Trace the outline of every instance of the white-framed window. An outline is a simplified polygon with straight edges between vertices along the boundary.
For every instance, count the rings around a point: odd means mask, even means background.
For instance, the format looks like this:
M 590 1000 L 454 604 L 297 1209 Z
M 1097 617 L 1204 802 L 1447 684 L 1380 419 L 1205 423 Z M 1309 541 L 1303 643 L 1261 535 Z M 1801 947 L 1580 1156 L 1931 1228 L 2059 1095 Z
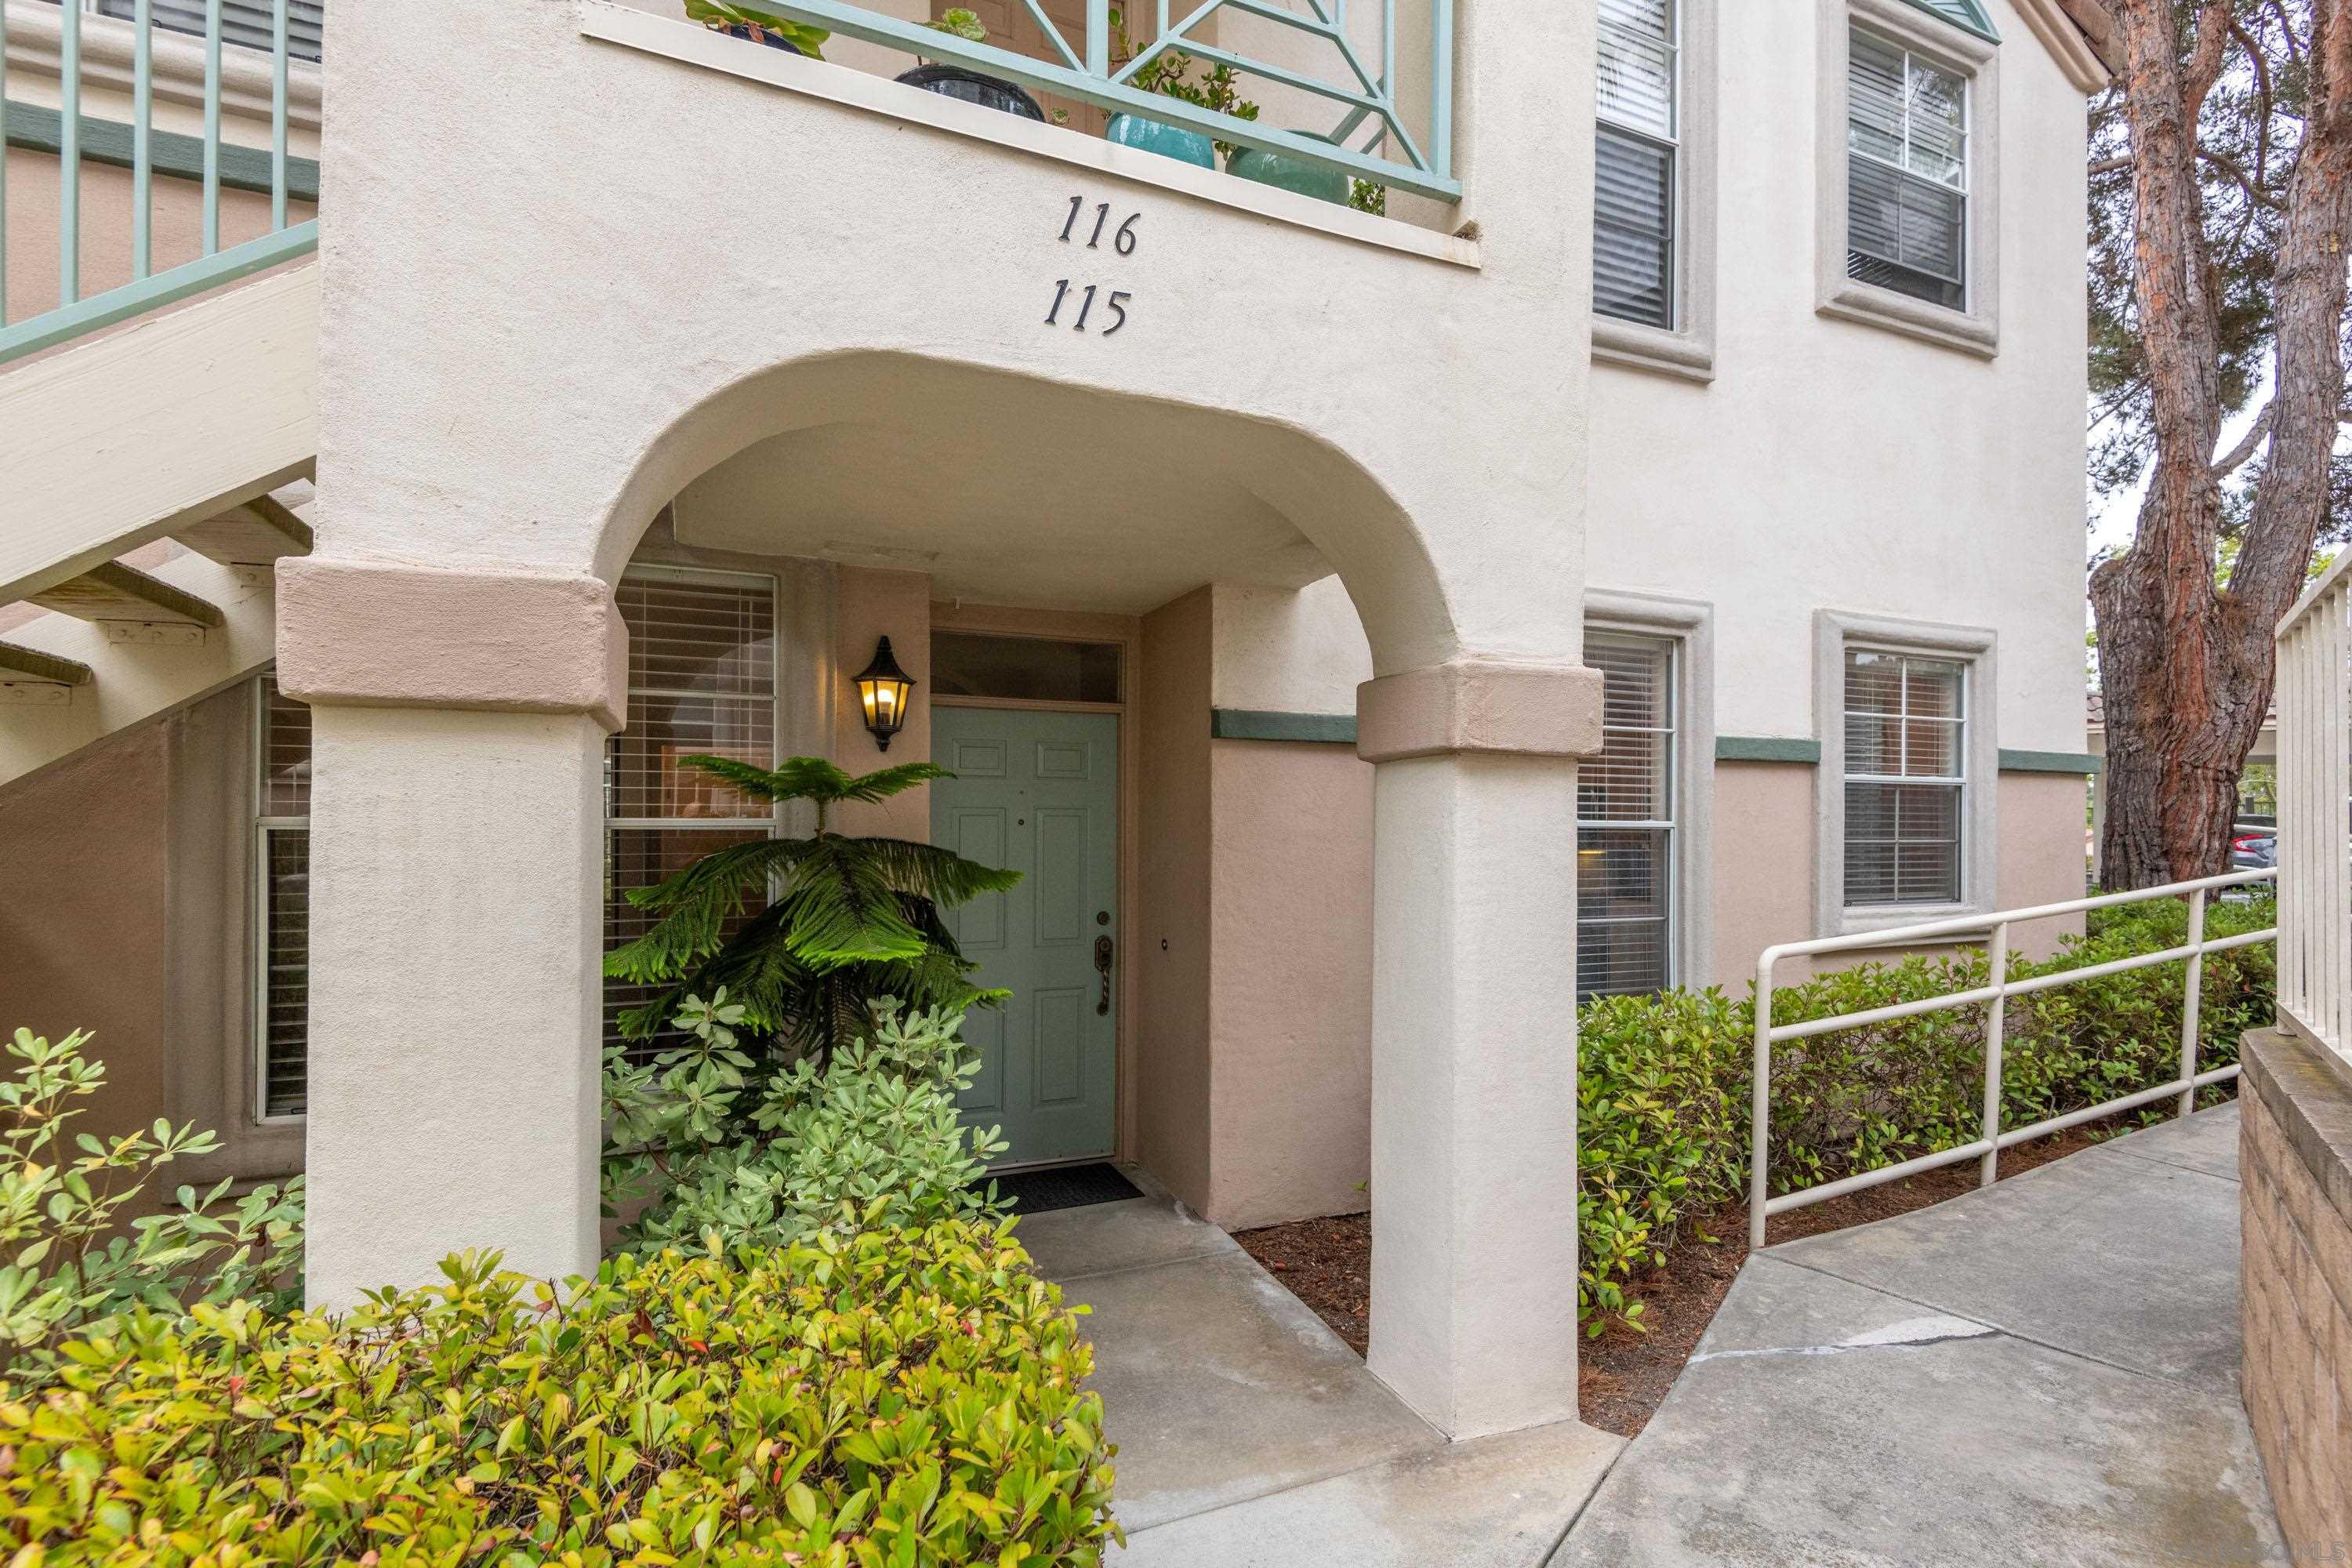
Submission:
M 299 1120 L 307 1108 L 307 1063 L 310 813 L 312 752 L 310 708 L 280 693 L 272 673 L 255 681 L 254 857 L 255 1089 L 252 1114 L 263 1122 Z
M 1601 0 L 1597 61 L 1593 300 L 1598 313 L 1664 331 L 1678 326 L 1676 276 L 1681 179 L 1681 0 Z
M 1845 649 L 1843 680 L 1844 901 L 1851 907 L 1959 903 L 1964 896 L 1963 856 L 1968 790 L 1982 782 L 1969 779 L 1967 762 L 1967 668 L 1956 659 L 1852 645 Z
M 1995 909 L 1999 864 L 1996 639 L 1991 630 L 1823 609 L 1815 613 L 1815 709 L 1822 749 L 1817 800 L 1816 924 L 1820 935 L 1839 935 Z
M 1603 752 L 1580 764 L 1577 783 L 1579 894 L 1577 976 L 1579 997 L 1654 992 L 1677 984 L 1678 860 L 1683 849 L 1680 831 L 1678 643 L 1668 637 L 1595 631 L 1585 637 L 1584 663 L 1603 675 Z
M 1847 79 L 1847 274 L 1851 278 L 1954 310 L 1967 310 L 1969 210 L 1969 83 L 1965 77 L 1898 43 L 1858 26 L 1851 29 Z
M 1976 10 L 1898 0 L 1819 0 L 1816 146 L 1817 310 L 1823 315 L 1877 327 L 1986 358 L 1999 352 L 2000 47 L 1986 26 L 1960 20 Z
M 680 762 L 684 756 L 708 752 L 772 768 L 777 761 L 777 584 L 770 576 L 650 566 L 630 567 L 614 594 L 630 638 L 626 724 L 606 742 L 606 845 L 604 931 L 607 950 L 645 931 L 650 919 L 625 900 L 630 889 L 656 885 L 712 848 L 772 836 L 776 828 L 776 810 Z M 618 1044 L 617 1014 L 648 997 L 651 988 L 607 980 L 604 996 L 605 1038 Z
M 275 18 L 273 0 L 222 0 L 222 39 L 226 45 L 268 52 L 274 49 Z M 288 0 L 288 51 L 290 58 L 318 62 L 322 57 L 323 0 Z M 205 0 L 152 0 L 151 14 L 154 28 L 204 38 L 207 33 Z M 100 16 L 135 22 L 139 0 L 81 0 L 80 8 Z

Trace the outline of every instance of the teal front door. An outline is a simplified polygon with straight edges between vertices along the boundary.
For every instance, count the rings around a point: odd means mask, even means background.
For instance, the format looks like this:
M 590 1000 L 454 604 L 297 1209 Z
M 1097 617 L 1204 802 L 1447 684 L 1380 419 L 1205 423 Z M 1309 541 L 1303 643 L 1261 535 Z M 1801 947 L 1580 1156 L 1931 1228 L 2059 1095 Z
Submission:
M 1000 1165 L 1031 1164 L 1106 1157 L 1113 1151 L 1116 1107 L 1118 716 L 1112 715 L 933 706 L 932 757 L 958 776 L 931 785 L 933 839 L 970 859 L 1022 871 L 1023 881 L 1008 893 L 985 895 L 945 916 L 964 954 L 979 963 L 976 983 L 1013 992 L 1003 1007 L 972 1011 L 963 1032 L 983 1058 L 981 1075 L 960 1102 L 968 1126 L 1000 1126 L 1007 1146 Z

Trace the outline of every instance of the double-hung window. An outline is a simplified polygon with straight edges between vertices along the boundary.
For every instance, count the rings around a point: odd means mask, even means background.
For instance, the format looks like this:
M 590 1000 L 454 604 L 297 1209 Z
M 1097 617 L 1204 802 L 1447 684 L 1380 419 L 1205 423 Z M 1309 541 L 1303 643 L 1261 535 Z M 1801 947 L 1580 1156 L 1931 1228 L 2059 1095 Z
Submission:
M 711 849 L 772 836 L 775 808 L 682 763 L 688 754 L 714 754 L 772 768 L 776 761 L 776 586 L 771 578 L 641 567 L 629 570 L 615 595 L 630 638 L 626 725 L 608 741 L 606 763 L 607 855 L 604 905 L 605 949 L 642 935 L 652 917 L 626 901 L 627 891 L 656 885 Z M 618 1044 L 618 1012 L 648 999 L 655 988 L 607 980 L 604 998 L 605 1038 Z
M 1969 80 L 1904 47 L 1858 28 L 1850 35 L 1847 105 L 1847 274 L 1849 278 L 1956 310 L 1969 309 Z
M 1677 327 L 1675 279 L 1680 144 L 1680 0 L 1601 0 L 1597 77 L 1596 183 L 1594 217 L 1594 310 L 1604 315 L 1668 331 Z
M 254 1114 L 262 1121 L 299 1118 L 307 1106 L 307 1060 L 310 814 L 312 747 L 310 707 L 281 693 L 272 674 L 257 681 L 255 809 L 256 919 L 256 1087 Z
M 1964 900 L 1964 830 L 1969 817 L 1968 665 L 1952 659 L 1852 647 L 1845 651 L 1843 675 L 1844 903 L 1849 907 L 1956 904 Z
M 228 46 L 268 51 L 275 47 L 275 13 L 273 0 L 223 0 L 221 10 L 222 39 Z M 289 57 L 316 62 L 322 57 L 323 0 L 288 0 L 288 43 Z M 157 29 L 204 37 L 208 30 L 206 0 L 149 0 L 152 24 Z M 86 7 L 103 16 L 136 21 L 139 0 L 97 0 Z
M 1587 637 L 1583 661 L 1603 676 L 1603 753 L 1580 764 L 1577 779 L 1579 896 L 1577 978 L 1580 997 L 1654 992 L 1675 983 L 1674 885 L 1677 852 L 1675 643 L 1668 638 L 1596 633 Z

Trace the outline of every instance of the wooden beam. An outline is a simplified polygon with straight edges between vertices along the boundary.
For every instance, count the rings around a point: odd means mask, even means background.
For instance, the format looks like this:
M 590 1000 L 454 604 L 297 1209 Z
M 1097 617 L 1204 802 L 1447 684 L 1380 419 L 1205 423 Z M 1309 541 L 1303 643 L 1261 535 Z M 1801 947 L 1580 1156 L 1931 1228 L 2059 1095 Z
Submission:
M 0 640 L 0 684 L 19 684 L 29 681 L 71 687 L 86 685 L 92 679 L 92 669 L 87 664 Z
M 306 555 L 312 549 L 313 536 L 309 525 L 274 497 L 265 494 L 237 504 L 212 517 L 177 529 L 173 536 L 193 551 L 224 565 L 263 565 L 287 555 Z
M 27 596 L 29 601 L 51 611 L 94 622 L 115 621 L 215 627 L 224 624 L 225 616 L 217 606 L 139 571 L 110 561 L 93 567 L 82 574 Z

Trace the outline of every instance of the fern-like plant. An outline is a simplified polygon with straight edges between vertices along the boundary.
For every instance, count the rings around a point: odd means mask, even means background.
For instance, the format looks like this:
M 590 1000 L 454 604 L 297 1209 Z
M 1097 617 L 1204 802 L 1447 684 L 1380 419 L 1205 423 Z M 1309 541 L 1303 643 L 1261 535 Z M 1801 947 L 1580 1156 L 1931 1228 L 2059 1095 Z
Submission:
M 869 1029 L 876 1001 L 891 997 L 912 1008 L 956 1011 L 1000 1003 L 1005 994 L 973 986 L 969 977 L 975 965 L 961 955 L 940 917 L 940 910 L 1016 885 L 1021 873 L 984 867 L 936 846 L 894 838 L 846 836 L 829 830 L 830 810 L 845 802 L 879 803 L 923 782 L 953 776 L 932 763 L 909 763 L 856 777 L 824 759 L 795 756 L 772 771 L 714 755 L 692 755 L 682 761 L 759 800 L 814 804 L 817 827 L 810 837 L 771 838 L 714 849 L 656 887 L 628 892 L 630 902 L 657 917 L 649 931 L 606 955 L 607 975 L 663 987 L 648 1003 L 621 1014 L 620 1030 L 627 1038 L 650 1038 L 680 1012 L 689 995 L 726 994 L 741 1009 L 749 1031 L 767 1037 L 786 1059 L 813 1056 L 821 1066 L 836 1047 Z M 761 906 L 730 934 L 729 928 L 756 900 Z

